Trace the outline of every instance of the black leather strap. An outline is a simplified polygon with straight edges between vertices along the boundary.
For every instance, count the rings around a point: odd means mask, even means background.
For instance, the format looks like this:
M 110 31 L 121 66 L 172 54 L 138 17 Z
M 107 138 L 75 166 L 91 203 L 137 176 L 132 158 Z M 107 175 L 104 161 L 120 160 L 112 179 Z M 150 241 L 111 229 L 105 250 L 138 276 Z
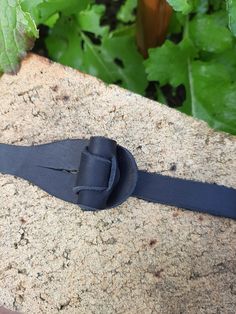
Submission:
M 195 211 L 198 211 L 214 215 L 236 219 L 236 190 L 232 188 L 228 188 L 224 186 L 220 186 L 215 184 L 204 183 L 195 181 L 180 179 L 153 173 L 149 173 L 142 171 L 138 171 L 138 181 L 133 196 L 149 201 L 170 205 Z
M 210 214 L 236 219 L 236 189 L 218 185 L 175 178 L 154 173 L 149 173 L 137 169 L 136 163 L 131 153 L 126 149 L 116 144 L 114 140 L 102 137 L 93 137 L 89 140 L 65 140 L 52 143 L 28 147 L 0 144 L 0 172 L 17 176 L 25 179 L 35 184 L 47 192 L 63 200 L 80 205 L 83 210 L 99 210 L 117 206 L 123 202 L 131 195 L 149 201 L 161 203 Z

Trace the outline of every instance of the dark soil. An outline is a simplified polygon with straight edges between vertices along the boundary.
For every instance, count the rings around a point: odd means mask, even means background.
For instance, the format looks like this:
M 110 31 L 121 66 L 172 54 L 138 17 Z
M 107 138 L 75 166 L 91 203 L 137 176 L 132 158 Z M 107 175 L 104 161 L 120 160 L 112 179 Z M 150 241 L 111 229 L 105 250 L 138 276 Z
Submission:
M 39 31 L 39 38 L 37 39 L 33 48 L 32 51 L 42 56 L 49 57 L 48 54 L 45 43 L 45 38 L 47 37 L 49 29 L 47 26 L 43 25 L 39 25 L 38 27 Z
M 117 24 L 117 22 L 116 15 L 119 10 L 121 6 L 125 1 L 123 0 L 112 0 L 114 1 L 108 0 L 95 0 L 96 4 L 101 4 L 105 5 L 106 9 L 104 16 L 101 21 L 101 25 L 109 25 L 111 30 L 113 30 L 116 28 Z
M 174 88 L 169 84 L 166 84 L 160 88 L 164 96 L 165 96 L 166 102 L 169 107 L 176 108 L 182 106 L 182 105 L 186 98 L 186 93 L 185 86 L 182 84 Z

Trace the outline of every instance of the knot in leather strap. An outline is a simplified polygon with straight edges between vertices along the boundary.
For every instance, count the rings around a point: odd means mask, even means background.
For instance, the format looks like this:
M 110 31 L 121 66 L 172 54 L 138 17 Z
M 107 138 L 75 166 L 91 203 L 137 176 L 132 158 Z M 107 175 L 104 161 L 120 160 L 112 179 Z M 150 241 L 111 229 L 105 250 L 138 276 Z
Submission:
M 76 186 L 73 191 L 78 194 L 78 204 L 85 210 L 93 210 L 110 208 L 118 205 L 125 201 L 133 192 L 137 181 L 137 167 L 134 159 L 130 152 L 121 146 L 117 145 L 116 141 L 103 137 L 91 137 L 88 145 L 81 154 L 80 168 Z

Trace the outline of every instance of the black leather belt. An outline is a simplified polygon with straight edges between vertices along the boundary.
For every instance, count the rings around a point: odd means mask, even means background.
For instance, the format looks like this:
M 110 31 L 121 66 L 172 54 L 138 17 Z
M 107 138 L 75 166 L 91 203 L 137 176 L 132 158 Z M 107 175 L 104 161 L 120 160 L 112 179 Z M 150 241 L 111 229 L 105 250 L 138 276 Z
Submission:
M 113 140 L 103 137 L 91 137 L 91 140 L 65 140 L 31 147 L 0 144 L 0 173 L 9 174 L 23 178 L 35 184 L 50 194 L 68 202 L 77 204 L 84 210 L 100 210 L 115 207 L 124 202 L 128 197 L 133 196 L 148 201 L 160 203 L 229 218 L 236 219 L 236 190 L 228 187 L 165 176 L 155 173 L 149 173 L 138 169 L 134 157 L 127 149 L 119 145 Z

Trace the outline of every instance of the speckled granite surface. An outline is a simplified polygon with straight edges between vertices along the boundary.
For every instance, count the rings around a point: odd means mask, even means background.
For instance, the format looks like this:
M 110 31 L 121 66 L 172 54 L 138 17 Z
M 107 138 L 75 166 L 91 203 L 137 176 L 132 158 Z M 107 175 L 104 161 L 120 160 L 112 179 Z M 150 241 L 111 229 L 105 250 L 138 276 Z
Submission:
M 236 221 L 223 219 L 131 198 L 116 209 L 94 213 L 82 212 L 79 207 L 66 203 L 51 196 L 25 181 L 6 175 L 0 175 L 0 305 L 26 313 L 87 313 L 159 313 L 163 314 L 198 313 L 211 313 L 234 314 L 236 310 Z M 43 58 L 32 55 L 25 60 L 17 76 L 3 75 L 0 80 L 1 99 L 0 114 L 0 142 L 27 145 L 47 142 L 58 139 L 88 137 L 92 135 L 103 135 L 111 137 L 130 150 L 136 158 L 139 168 L 159 172 L 173 176 L 219 183 L 236 188 L 236 137 L 212 131 L 205 124 L 118 87 L 105 85 L 97 79 L 51 62 Z

